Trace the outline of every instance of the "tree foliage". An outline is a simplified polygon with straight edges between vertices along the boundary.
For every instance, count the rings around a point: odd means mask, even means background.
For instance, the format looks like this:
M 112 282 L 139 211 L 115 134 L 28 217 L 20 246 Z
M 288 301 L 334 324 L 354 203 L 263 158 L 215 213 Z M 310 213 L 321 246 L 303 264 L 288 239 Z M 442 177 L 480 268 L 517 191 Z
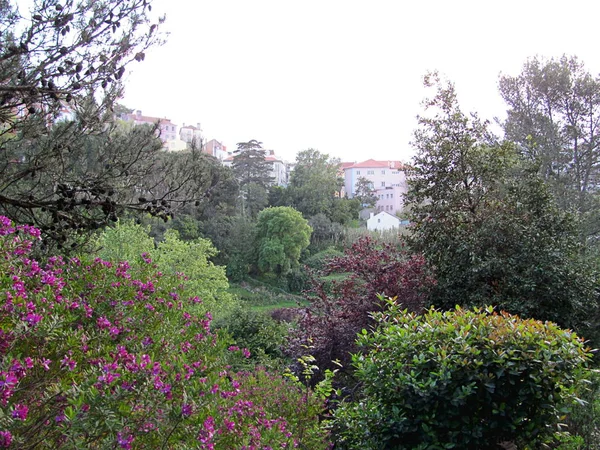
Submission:
M 298 267 L 298 263 L 301 253 L 309 244 L 312 230 L 300 212 L 290 207 L 272 207 L 265 209 L 259 213 L 256 227 L 257 233 L 256 238 L 257 262 L 259 270 L 266 272 L 270 272 L 280 275 L 285 275 L 294 268 Z
M 262 147 L 262 143 L 255 140 L 249 140 L 251 141 L 238 143 L 236 153 L 233 159 L 232 169 L 234 174 L 242 188 L 251 183 L 257 184 L 267 189 L 273 180 L 270 174 L 272 169 L 272 163 L 266 160 L 266 152 Z
M 128 127 L 116 122 L 113 111 L 117 100 L 123 93 L 121 80 L 130 62 L 143 60 L 147 48 L 163 41 L 157 29 L 160 23 L 152 23 L 148 13 L 151 7 L 146 0 L 107 1 L 101 2 L 48 0 L 33 3 L 30 16 L 23 16 L 8 2 L 2 2 L 0 10 L 0 77 L 2 81 L 0 88 L 0 212 L 22 223 L 37 224 L 44 234 L 64 246 L 70 233 L 96 229 L 118 218 L 125 210 L 146 211 L 166 220 L 176 206 L 188 201 L 200 200 L 210 186 L 194 183 L 198 180 L 197 151 L 178 156 L 162 154 L 156 127 Z M 65 110 L 73 114 L 62 115 Z
M 176 230 L 167 230 L 164 236 L 164 240 L 155 246 L 153 239 L 148 236 L 148 229 L 130 222 L 117 224 L 113 227 L 106 228 L 99 236 L 96 244 L 100 247 L 99 256 L 104 259 L 116 263 L 124 260 L 129 261 L 133 274 L 143 266 L 148 258 L 152 259 L 160 271 L 171 276 L 185 274 L 187 288 L 190 293 L 198 297 L 200 302 L 216 317 L 227 313 L 234 305 L 234 300 L 228 292 L 229 285 L 225 272 L 225 267 L 217 266 L 211 261 L 217 252 L 211 242 L 205 239 L 198 238 L 190 241 L 181 241 Z
M 368 179 L 364 177 L 359 177 L 356 183 L 355 187 L 355 191 L 354 198 L 358 199 L 363 207 L 374 207 L 378 200 L 377 196 L 375 194 L 375 190 L 373 187 L 373 183 Z
M 553 323 L 521 319 L 506 313 L 492 313 L 493 309 L 471 311 L 460 309 L 444 312 L 431 309 L 422 316 L 404 311 L 392 301 L 390 309 L 375 315 L 379 327 L 372 333 L 362 332 L 358 342 L 368 353 L 354 356 L 356 375 L 362 383 L 362 392 L 356 402 L 342 404 L 334 416 L 339 432 L 341 448 L 379 449 L 384 448 L 409 449 L 456 448 L 470 450 L 501 448 L 498 444 L 511 442 L 521 448 L 540 448 L 543 443 L 550 441 L 562 416 L 573 402 L 576 387 L 582 384 L 582 370 L 591 358 L 591 353 L 574 333 L 561 329 Z
M 346 250 L 343 256 L 335 256 L 322 263 L 325 269 L 312 278 L 312 286 L 304 293 L 310 305 L 306 309 L 306 313 L 300 320 L 300 325 L 295 331 L 289 346 L 290 353 L 301 355 L 303 346 L 309 345 L 320 369 L 333 368 L 332 361 L 337 360 L 348 370 L 351 353 L 357 350 L 355 343 L 356 334 L 363 329 L 369 329 L 373 324 L 370 314 L 381 310 L 384 305 L 379 296 L 393 297 L 411 311 L 421 311 L 425 306 L 427 288 L 432 282 L 423 258 L 418 255 L 411 255 L 402 247 L 389 244 L 383 244 L 367 237 L 359 240 Z
M 543 181 L 522 161 L 511 143 L 496 141 L 487 130 L 487 126 L 475 117 L 469 118 L 460 111 L 452 85 L 430 78 L 428 85 L 436 88 L 436 96 L 426 103 L 429 116 L 419 118 L 420 127 L 415 133 L 414 145 L 418 151 L 409 173 L 407 201 L 411 208 L 411 220 L 414 224 L 412 242 L 415 249 L 422 252 L 434 270 L 437 283 L 432 289 L 431 298 L 436 305 L 445 308 L 452 308 L 456 305 L 496 305 L 512 313 L 544 320 L 553 320 L 565 327 L 576 327 L 582 331 L 596 320 L 597 303 L 592 272 L 581 263 L 575 224 L 571 216 L 557 208 Z
M 339 159 L 330 157 L 314 149 L 308 149 L 298 153 L 296 157 L 296 163 L 289 182 L 289 200 L 292 206 L 301 212 L 304 216 L 309 217 L 318 214 L 330 215 L 336 196 L 343 183 L 338 173 L 340 163 Z
M 598 214 L 598 188 L 600 180 L 600 132 L 598 127 L 600 119 L 600 77 L 591 75 L 576 57 L 563 56 L 557 59 L 530 58 L 524 65 L 520 74 L 516 76 L 505 75 L 500 78 L 500 92 L 508 106 L 508 116 L 504 126 L 506 137 L 518 143 L 521 151 L 525 157 L 539 166 L 539 172 L 548 184 L 562 209 L 573 209 L 582 215 L 583 237 L 596 236 L 600 231 L 600 218 Z

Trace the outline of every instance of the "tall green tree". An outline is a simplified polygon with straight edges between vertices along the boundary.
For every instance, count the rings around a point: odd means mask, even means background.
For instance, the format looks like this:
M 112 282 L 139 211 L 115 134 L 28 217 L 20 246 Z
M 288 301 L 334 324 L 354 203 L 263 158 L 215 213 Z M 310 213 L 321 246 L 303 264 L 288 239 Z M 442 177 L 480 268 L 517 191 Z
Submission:
M 600 233 L 600 215 L 598 211 L 598 188 L 600 181 L 600 77 L 592 75 L 576 57 L 564 56 L 557 59 L 530 58 L 518 76 L 501 75 L 499 86 L 501 94 L 508 106 L 508 116 L 504 126 L 506 138 L 518 143 L 521 153 L 529 160 L 539 166 L 540 173 L 556 197 L 560 207 L 564 209 L 573 209 L 582 214 L 585 223 L 584 236 L 593 236 Z
M 314 149 L 307 149 L 297 154 L 295 167 L 291 175 L 288 191 L 291 205 L 307 217 L 322 213 L 329 216 L 335 200 L 343 184 L 342 180 L 339 175 L 340 160 L 329 156 Z
M 247 142 L 241 142 L 237 144 L 237 149 L 234 156 L 232 166 L 233 172 L 239 183 L 242 188 L 251 183 L 255 183 L 262 186 L 267 189 L 274 179 L 271 177 L 272 163 L 266 160 L 266 152 L 262 147 L 262 143 L 254 139 Z
M 262 147 L 262 143 L 255 140 L 249 140 L 251 141 L 238 143 L 236 153 L 233 160 L 232 169 L 234 174 L 240 185 L 239 202 L 239 210 L 243 216 L 256 217 L 256 214 L 268 204 L 268 190 L 273 181 L 271 174 L 272 168 L 272 163 L 266 160 L 266 152 Z
M 490 304 L 522 316 L 554 321 L 564 326 L 585 330 L 587 336 L 598 311 L 593 274 L 581 263 L 573 217 L 557 208 L 543 181 L 535 170 L 527 167 L 512 143 L 498 141 L 488 132 L 487 125 L 475 116 L 468 117 L 459 109 L 453 84 L 441 82 L 434 73 L 425 78 L 426 86 L 436 90 L 435 96 L 425 102 L 427 114 L 419 118 L 420 127 L 415 133 L 413 144 L 417 151 L 409 173 L 407 201 L 411 208 L 411 220 L 414 224 L 413 247 L 422 253 L 434 269 L 437 282 L 431 293 L 431 299 L 438 307 L 453 308 L 456 304 L 481 306 Z
M 285 275 L 298 266 L 302 250 L 308 247 L 312 230 L 300 212 L 290 207 L 272 207 L 265 209 L 259 213 L 256 227 L 257 233 L 256 238 L 257 260 L 258 268 L 263 272 L 270 272 L 280 275 Z
M 364 177 L 359 177 L 355 186 L 356 191 L 355 192 L 354 198 L 357 198 L 360 202 L 362 206 L 369 207 L 374 207 L 376 204 L 378 199 L 375 194 L 375 190 L 372 182 L 368 179 Z

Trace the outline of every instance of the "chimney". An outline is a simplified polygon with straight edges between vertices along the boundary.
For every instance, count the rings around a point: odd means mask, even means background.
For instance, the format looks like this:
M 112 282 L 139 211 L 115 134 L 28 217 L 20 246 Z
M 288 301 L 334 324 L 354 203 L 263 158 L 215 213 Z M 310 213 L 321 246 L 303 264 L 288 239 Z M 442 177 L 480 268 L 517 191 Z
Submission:
M 370 212 L 370 217 L 368 218 L 370 218 L 374 217 L 374 213 L 372 212 Z

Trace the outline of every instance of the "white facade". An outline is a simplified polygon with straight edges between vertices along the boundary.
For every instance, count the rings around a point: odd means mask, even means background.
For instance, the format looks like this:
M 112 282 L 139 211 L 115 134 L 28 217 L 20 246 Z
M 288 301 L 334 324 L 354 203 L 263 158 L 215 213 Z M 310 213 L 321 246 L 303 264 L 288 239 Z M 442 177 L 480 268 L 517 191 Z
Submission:
M 370 181 L 378 200 L 375 208 L 379 211 L 384 211 L 393 214 L 403 209 L 403 196 L 407 189 L 404 165 L 398 161 L 378 161 L 371 159 L 360 163 L 351 164 L 344 164 L 345 192 L 349 198 L 353 198 L 356 192 L 356 188 L 359 178 L 365 178 Z
M 231 165 L 224 162 L 229 156 L 227 149 L 222 143 L 214 139 L 212 139 L 204 144 L 203 148 L 204 152 L 212 156 L 213 156 L 226 165 Z
M 288 175 L 286 166 L 284 162 L 278 158 L 274 156 L 268 156 L 264 159 L 272 163 L 272 169 L 270 175 L 273 179 L 273 184 L 279 186 L 286 186 L 288 179 Z M 273 155 L 273 153 L 270 154 Z
M 136 125 L 156 125 L 158 122 L 159 128 L 159 135 L 163 143 L 178 139 L 177 125 L 173 123 L 168 119 L 142 115 L 141 110 L 137 110 L 134 114 L 123 114 L 120 119 L 130 122 L 132 122 Z
M 373 212 L 368 220 L 367 218 L 367 229 L 372 231 L 376 230 L 380 231 L 387 230 L 400 227 L 402 221 L 397 217 L 388 213 L 388 212 L 383 211 L 374 215 Z
M 180 128 L 179 133 L 179 139 L 187 143 L 191 143 L 195 140 L 199 146 L 202 141 L 202 130 L 199 122 L 196 126 L 188 125 L 184 125 Z

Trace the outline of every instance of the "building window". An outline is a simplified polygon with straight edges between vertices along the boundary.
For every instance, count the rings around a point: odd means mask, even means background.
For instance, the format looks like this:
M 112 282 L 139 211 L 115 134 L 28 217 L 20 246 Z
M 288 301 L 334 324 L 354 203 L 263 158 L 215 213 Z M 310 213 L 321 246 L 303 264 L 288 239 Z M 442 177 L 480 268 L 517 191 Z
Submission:
M 394 193 L 390 194 L 390 198 L 393 198 L 393 194 Z
M 367 175 L 374 175 L 374 170 L 368 170 L 367 173 Z
M 357 170 L 356 173 L 358 175 L 360 175 L 360 170 Z
M 386 172 L 385 170 L 381 170 L 381 172 L 384 176 Z
M 381 183 L 381 187 L 385 187 L 385 181 L 382 181 Z

